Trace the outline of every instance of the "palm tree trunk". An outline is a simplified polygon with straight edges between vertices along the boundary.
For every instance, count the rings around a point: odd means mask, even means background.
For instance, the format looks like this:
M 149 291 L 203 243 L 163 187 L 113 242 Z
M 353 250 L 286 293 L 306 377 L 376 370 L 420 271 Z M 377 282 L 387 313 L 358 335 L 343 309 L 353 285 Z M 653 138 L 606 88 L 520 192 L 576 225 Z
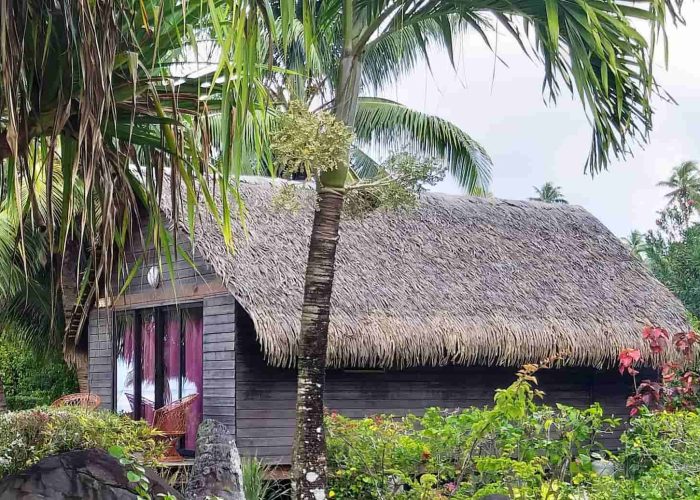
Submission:
M 7 406 L 4 389 L 4 386 L 1 375 L 0 377 L 0 413 L 8 412 L 6 411 L 8 410 Z
M 71 238 L 65 246 L 61 263 L 61 280 L 60 284 L 62 305 L 64 316 L 64 327 L 63 350 L 65 362 L 76 369 L 77 376 L 80 392 L 89 393 L 88 380 L 88 352 L 80 342 L 84 321 L 84 316 L 89 309 L 91 294 L 80 292 L 81 278 L 85 272 L 91 272 L 82 261 L 79 241 Z
M 69 364 L 71 364 L 75 367 L 77 380 L 80 393 L 89 393 L 88 374 L 88 353 L 75 347 L 71 356 L 66 356 L 64 353 L 64 360 Z M 68 363 L 68 359 L 70 359 L 70 363 Z
M 318 209 L 315 213 L 307 263 L 304 300 L 302 311 L 300 353 L 298 364 L 298 376 L 295 442 L 292 461 L 293 465 L 292 480 L 296 498 L 306 500 L 325 498 L 326 476 L 326 452 L 323 419 L 323 397 L 325 382 L 326 356 L 331 294 L 334 275 L 334 266 L 343 196 L 342 191 L 322 188 L 319 193 Z
M 297 500 L 321 500 L 326 498 L 327 469 L 323 407 L 330 307 L 340 221 L 348 169 L 346 168 L 322 173 L 319 180 L 318 206 L 314 216 L 305 279 L 304 299 L 302 310 L 298 367 L 295 440 L 292 458 L 292 481 L 293 497 Z M 353 126 L 357 105 L 360 82 L 361 62 L 349 44 L 344 49 L 336 98 L 335 116 L 349 127 Z M 344 14 L 352 17 L 352 12 L 349 8 Z M 346 8 L 352 2 L 346 0 Z

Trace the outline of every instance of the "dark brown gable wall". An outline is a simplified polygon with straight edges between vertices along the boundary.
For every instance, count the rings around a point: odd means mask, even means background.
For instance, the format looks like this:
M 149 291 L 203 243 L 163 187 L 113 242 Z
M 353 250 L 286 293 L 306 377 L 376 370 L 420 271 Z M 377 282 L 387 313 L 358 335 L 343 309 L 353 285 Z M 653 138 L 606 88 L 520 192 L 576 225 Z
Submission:
M 328 409 L 352 417 L 383 413 L 402 415 L 409 413 L 422 414 L 425 408 L 435 406 L 450 408 L 488 405 L 492 403 L 495 389 L 509 385 L 514 379 L 514 369 L 488 368 L 444 367 L 381 372 L 331 370 L 327 375 L 326 405 Z M 236 357 L 236 417 L 237 443 L 243 454 L 260 458 L 272 463 L 289 463 L 294 427 L 296 381 L 294 370 L 270 367 L 265 363 L 249 318 L 241 310 Z M 611 413 L 626 415 L 624 408 L 625 400 L 631 389 L 617 372 L 604 372 L 586 369 L 545 370 L 539 374 L 540 388 L 546 392 L 546 402 L 551 403 L 557 402 L 578 407 L 586 407 L 597 398 Z M 604 444 L 615 444 L 614 437 Z

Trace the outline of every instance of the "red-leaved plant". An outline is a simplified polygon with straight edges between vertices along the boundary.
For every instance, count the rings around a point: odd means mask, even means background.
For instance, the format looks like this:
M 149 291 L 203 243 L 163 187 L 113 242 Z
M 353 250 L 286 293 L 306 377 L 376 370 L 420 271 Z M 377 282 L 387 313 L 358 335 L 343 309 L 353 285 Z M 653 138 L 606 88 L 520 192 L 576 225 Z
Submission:
M 660 368 L 661 381 L 643 380 L 638 384 L 636 378 L 639 372 L 634 366 L 644 362 L 640 350 L 627 348 L 622 350 L 619 355 L 619 370 L 621 374 L 627 373 L 633 377 L 635 389 L 635 393 L 627 399 L 626 405 L 630 410 L 631 417 L 638 414 L 641 408 L 645 407 L 652 411 L 666 410 L 673 411 L 682 408 L 689 409 L 697 407 L 700 400 L 700 373 L 694 368 L 684 368 L 680 364 L 671 362 L 664 362 Z M 694 358 L 693 347 L 700 340 L 700 336 L 693 331 L 676 333 L 672 338 L 665 329 L 655 326 L 646 326 L 643 331 L 642 336 L 647 343 L 652 354 L 661 355 L 671 346 L 689 362 Z

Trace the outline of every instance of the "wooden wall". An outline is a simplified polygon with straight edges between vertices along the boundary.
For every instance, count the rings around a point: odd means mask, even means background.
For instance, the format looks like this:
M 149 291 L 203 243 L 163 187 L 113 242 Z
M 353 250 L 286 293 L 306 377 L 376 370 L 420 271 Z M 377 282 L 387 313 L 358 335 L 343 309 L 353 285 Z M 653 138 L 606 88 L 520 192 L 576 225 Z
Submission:
M 327 373 L 326 402 L 327 409 L 352 417 L 383 413 L 401 415 L 408 413 L 422 414 L 425 408 L 433 406 L 448 408 L 481 407 L 492 403 L 495 389 L 509 385 L 514 379 L 514 369 L 503 368 L 451 367 L 380 372 L 331 370 Z M 243 455 L 256 456 L 272 463 L 289 463 L 294 430 L 296 383 L 294 370 L 270 367 L 265 363 L 249 317 L 239 307 L 239 315 L 236 358 L 236 398 L 237 404 L 236 425 L 237 443 Z M 538 376 L 541 389 L 546 392 L 546 403 L 558 402 L 584 408 L 597 399 L 613 414 L 626 415 L 624 408 L 626 396 L 632 392 L 631 388 L 617 372 L 606 372 L 589 369 L 561 369 L 541 372 Z M 612 436 L 603 443 L 614 447 L 616 436 Z
M 178 253 L 171 273 L 162 255 L 163 277 L 160 286 L 154 291 L 147 282 L 148 269 L 157 263 L 157 255 L 152 247 L 144 250 L 138 239 L 127 249 L 125 263 L 121 276 L 125 276 L 141 256 L 144 260 L 123 296 L 108 301 L 102 300 L 102 307 L 95 307 L 91 310 L 87 329 L 89 346 L 89 386 L 91 391 L 96 393 L 102 398 L 102 407 L 113 409 L 114 364 L 113 357 L 113 315 L 115 311 L 176 304 L 201 303 L 203 308 L 203 406 L 204 418 L 214 418 L 234 428 L 235 424 L 235 361 L 234 354 L 235 342 L 234 299 L 223 286 L 220 279 L 186 240 L 178 241 L 184 253 Z M 121 285 L 115 272 L 112 285 L 113 290 L 119 290 Z M 196 267 L 192 267 L 187 257 L 195 263 Z
M 232 295 L 228 294 L 223 296 L 209 298 L 204 300 L 203 315 L 204 328 L 203 343 L 203 376 L 204 418 L 211 418 L 226 424 L 235 433 L 236 400 L 235 359 L 235 300 Z
M 113 352 L 112 321 L 113 316 L 105 309 L 93 308 L 90 312 L 87 325 L 89 362 L 88 373 L 88 382 L 89 390 L 97 394 L 101 399 L 102 408 L 113 409 L 113 395 L 114 371 L 112 353 Z

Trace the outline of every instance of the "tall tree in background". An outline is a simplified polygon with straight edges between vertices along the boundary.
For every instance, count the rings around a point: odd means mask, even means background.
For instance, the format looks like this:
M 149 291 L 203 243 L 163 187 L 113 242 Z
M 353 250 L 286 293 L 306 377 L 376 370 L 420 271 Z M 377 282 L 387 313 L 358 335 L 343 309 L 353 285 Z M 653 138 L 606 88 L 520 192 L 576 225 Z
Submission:
M 593 137 L 587 168 L 592 174 L 607 167 L 611 156 L 625 155 L 629 138 L 645 139 L 652 125 L 650 98 L 655 86 L 652 73 L 653 51 L 631 22 L 650 22 L 654 40 L 668 12 L 675 17 L 679 5 L 672 1 L 645 5 L 625 1 L 583 2 L 578 3 L 514 1 L 480 3 L 448 0 L 391 2 L 367 0 L 344 0 L 338 2 L 304 3 L 301 9 L 307 47 L 322 47 L 315 53 L 322 57 L 324 44 L 334 48 L 326 55 L 337 60 L 336 70 L 331 74 L 333 94 L 329 100 L 336 118 L 353 130 L 357 120 L 361 85 L 370 45 L 377 48 L 373 62 L 375 74 L 384 74 L 387 80 L 396 79 L 408 65 L 403 41 L 413 32 L 413 60 L 427 56 L 425 40 L 419 35 L 435 25 L 440 36 L 430 42 L 452 55 L 452 40 L 468 27 L 482 33 L 493 31 L 499 23 L 526 48 L 531 41 L 537 56 L 543 61 L 545 86 L 553 100 L 557 98 L 562 82 L 577 92 L 591 117 Z M 326 477 L 325 442 L 323 428 L 323 395 L 331 295 L 341 210 L 349 175 L 349 161 L 332 170 L 323 170 L 317 178 L 318 206 L 314 218 L 307 264 L 299 346 L 298 370 L 297 421 L 292 479 L 296 499 L 312 500 L 325 499 Z M 471 188 L 479 183 L 477 168 L 466 184 Z M 294 10 L 285 13 L 289 20 Z M 307 61 L 307 69 L 314 61 Z
M 666 180 L 660 182 L 656 185 L 670 189 L 665 196 L 668 200 L 669 207 L 675 206 L 681 219 L 682 225 L 686 230 L 689 226 L 692 215 L 697 212 L 700 199 L 700 173 L 697 162 L 693 161 L 685 161 L 673 168 L 671 176 Z
M 695 224 L 684 230 L 680 238 L 668 238 L 663 231 L 648 232 L 645 239 L 645 262 L 654 275 L 676 295 L 683 304 L 696 318 L 700 318 L 700 226 Z
M 645 262 L 654 275 L 672 291 L 695 317 L 700 317 L 700 228 L 695 217 L 700 199 L 700 175 L 696 161 L 686 161 L 674 167 L 670 178 L 657 184 L 670 190 L 665 194 L 669 204 L 657 214 L 656 230 L 647 232 L 643 239 L 643 248 Z
M 644 253 L 646 251 L 647 245 L 645 236 L 638 230 L 632 230 L 629 236 L 622 238 L 623 243 L 628 247 L 633 255 L 640 260 L 643 259 Z
M 697 162 L 693 161 L 685 161 L 673 168 L 672 173 L 668 180 L 659 182 L 657 185 L 661 187 L 665 187 L 670 189 L 665 196 L 668 200 L 669 204 L 674 203 L 686 203 L 690 200 L 695 200 L 700 198 L 700 173 Z
M 540 187 L 534 187 L 537 196 L 529 199 L 535 201 L 539 201 L 547 203 L 567 204 L 569 202 L 564 197 L 560 186 L 555 186 L 552 182 L 547 182 Z

